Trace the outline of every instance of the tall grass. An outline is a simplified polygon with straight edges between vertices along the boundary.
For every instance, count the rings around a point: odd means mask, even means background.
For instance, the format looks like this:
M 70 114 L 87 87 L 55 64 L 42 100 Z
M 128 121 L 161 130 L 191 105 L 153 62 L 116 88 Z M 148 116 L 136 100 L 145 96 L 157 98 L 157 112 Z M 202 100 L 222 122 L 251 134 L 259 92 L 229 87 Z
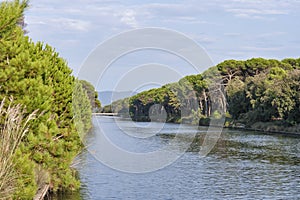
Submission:
M 13 99 L 11 98 L 8 104 L 9 105 L 5 105 L 5 99 L 2 100 L 0 106 L 0 199 L 10 199 L 15 189 L 15 183 L 18 177 L 14 170 L 14 164 L 13 160 L 15 152 L 20 144 L 22 139 L 28 131 L 29 126 L 29 122 L 36 117 L 37 110 L 30 114 L 26 114 L 26 110 L 21 104 L 13 105 Z

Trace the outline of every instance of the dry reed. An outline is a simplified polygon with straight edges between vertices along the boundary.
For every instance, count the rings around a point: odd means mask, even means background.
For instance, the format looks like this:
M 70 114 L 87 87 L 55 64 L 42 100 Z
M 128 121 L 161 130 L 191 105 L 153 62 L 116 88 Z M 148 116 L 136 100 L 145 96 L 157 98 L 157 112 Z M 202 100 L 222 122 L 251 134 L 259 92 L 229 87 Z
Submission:
M 13 193 L 15 189 L 15 184 L 14 184 L 18 177 L 14 170 L 14 160 L 13 162 L 14 155 L 23 138 L 28 131 L 29 127 L 29 122 L 36 117 L 37 110 L 30 114 L 26 114 L 25 106 L 24 108 L 21 104 L 13 105 L 13 100 L 11 97 L 8 106 L 5 106 L 5 99 L 2 100 L 0 106 L 0 199 L 11 199 Z

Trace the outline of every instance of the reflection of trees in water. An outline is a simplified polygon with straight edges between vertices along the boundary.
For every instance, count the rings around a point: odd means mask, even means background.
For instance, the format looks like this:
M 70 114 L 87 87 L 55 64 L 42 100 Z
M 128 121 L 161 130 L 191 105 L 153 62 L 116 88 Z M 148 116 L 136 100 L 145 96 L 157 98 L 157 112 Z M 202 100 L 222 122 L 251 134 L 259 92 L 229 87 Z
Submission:
M 279 139 L 275 141 L 267 141 L 267 142 L 263 140 L 264 136 L 262 135 L 257 135 L 257 138 L 254 137 L 254 139 L 249 141 L 241 140 L 237 137 L 235 132 L 234 135 L 230 135 L 230 133 L 223 133 L 216 144 L 208 156 L 216 157 L 221 159 L 244 160 L 257 160 L 257 162 L 265 162 L 270 164 L 274 163 L 282 165 L 299 165 L 300 161 L 298 139 L 293 140 L 293 138 L 285 138 Z M 201 149 L 202 144 L 204 140 L 206 133 L 202 132 L 204 133 L 199 133 L 193 138 L 187 134 L 181 134 L 176 136 L 175 134 L 160 134 L 156 135 L 166 140 L 172 140 L 176 137 L 180 142 L 185 143 L 189 142 L 191 144 L 187 151 L 189 153 L 198 153 Z M 247 139 L 247 134 L 254 134 L 252 133 L 242 133 Z M 259 142 L 260 138 L 263 141 Z M 255 134 L 250 136 L 256 136 Z

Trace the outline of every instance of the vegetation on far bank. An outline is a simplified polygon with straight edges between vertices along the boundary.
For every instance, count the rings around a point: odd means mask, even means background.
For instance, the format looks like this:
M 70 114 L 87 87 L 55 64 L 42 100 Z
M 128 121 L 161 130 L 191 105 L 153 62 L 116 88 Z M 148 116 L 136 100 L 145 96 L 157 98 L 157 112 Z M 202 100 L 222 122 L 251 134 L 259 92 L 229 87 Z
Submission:
M 299 132 L 300 114 L 300 59 L 294 59 L 290 58 L 280 61 L 272 59 L 254 58 L 244 61 L 228 60 L 210 68 L 202 74 L 187 76 L 175 83 L 168 84 L 156 89 L 152 89 L 138 94 L 132 97 L 117 101 L 108 106 L 104 107 L 103 112 L 117 112 L 134 120 L 139 121 L 150 121 L 151 116 L 156 115 L 166 115 L 164 120 L 168 122 L 183 122 L 195 124 L 207 125 L 212 118 L 226 117 L 225 127 L 251 127 L 263 130 L 274 131 L 278 131 Z M 190 112 L 182 114 L 182 108 L 190 108 Z
M 91 127 L 91 117 L 92 109 L 99 109 L 100 103 L 96 98 L 94 88 L 88 82 L 76 80 L 67 64 L 52 47 L 41 42 L 34 43 L 26 34 L 24 19 L 24 10 L 29 6 L 27 1 L 13 0 L 15 1 L 5 1 L 0 3 L 0 101 L 13 97 L 13 102 L 6 100 L 1 107 L 0 120 L 1 139 L 0 144 L 0 199 L 32 199 L 39 187 L 45 184 L 50 184 L 52 192 L 78 189 L 79 183 L 76 177 L 76 172 L 70 167 L 75 156 L 81 151 L 82 143 L 79 134 L 85 134 Z M 25 135 L 16 127 L 11 125 L 11 121 L 16 117 L 26 120 L 31 114 L 37 112 L 38 118 L 30 121 Z M 14 104 L 25 108 L 10 116 L 10 109 Z M 14 138 L 17 134 L 17 142 L 10 139 L 3 140 L 10 135 Z M 24 122 L 19 122 L 21 128 Z M 9 158 L 4 156 L 10 154 Z

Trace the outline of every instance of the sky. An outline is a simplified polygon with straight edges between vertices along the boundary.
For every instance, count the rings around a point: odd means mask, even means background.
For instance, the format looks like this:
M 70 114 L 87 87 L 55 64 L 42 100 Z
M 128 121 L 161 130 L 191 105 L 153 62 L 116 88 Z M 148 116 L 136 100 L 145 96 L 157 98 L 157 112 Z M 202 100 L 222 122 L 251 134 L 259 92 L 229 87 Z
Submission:
M 30 37 L 35 41 L 43 41 L 54 47 L 68 62 L 75 75 L 84 61 L 92 50 L 96 48 L 98 44 L 122 32 L 138 28 L 151 27 L 165 28 L 181 32 L 197 42 L 200 46 L 204 48 L 215 65 L 227 59 L 245 60 L 254 57 L 259 57 L 281 59 L 289 57 L 300 58 L 300 0 L 199 0 L 165 1 L 145 0 L 141 1 L 135 0 L 122 1 L 96 0 L 30 0 L 30 6 L 25 15 L 25 20 Z M 121 64 L 125 66 L 131 58 Z

